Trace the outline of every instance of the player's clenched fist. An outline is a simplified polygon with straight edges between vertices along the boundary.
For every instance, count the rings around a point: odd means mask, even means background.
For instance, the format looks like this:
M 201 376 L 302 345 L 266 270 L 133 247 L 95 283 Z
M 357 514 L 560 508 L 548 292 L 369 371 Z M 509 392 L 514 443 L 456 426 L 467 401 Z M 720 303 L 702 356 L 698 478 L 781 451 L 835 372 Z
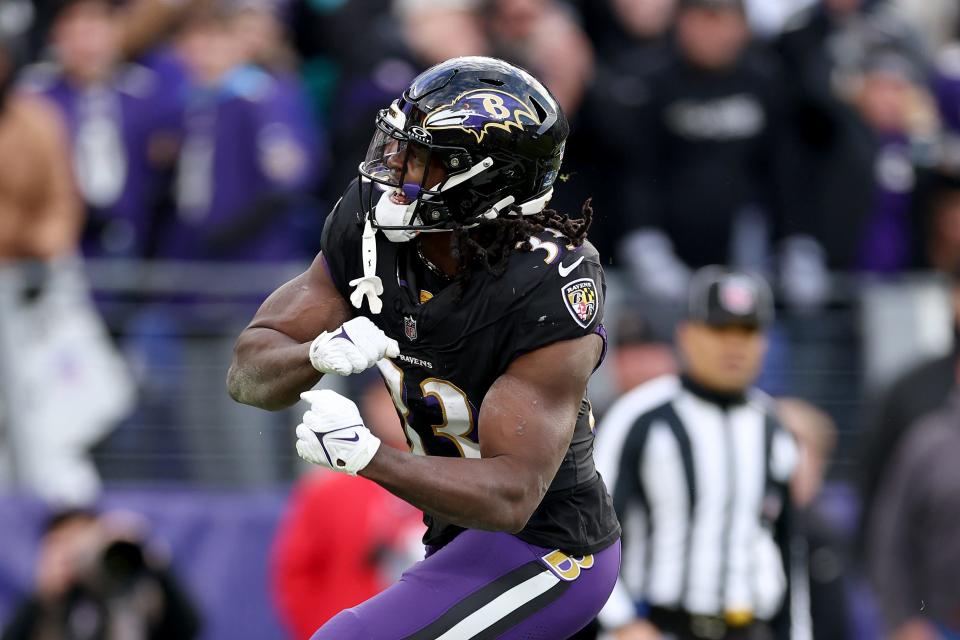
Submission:
M 344 376 L 361 372 L 371 367 L 383 357 L 398 357 L 399 347 L 396 341 L 388 337 L 367 318 L 361 316 L 344 323 L 334 332 L 324 332 L 312 342 L 309 353 L 312 366 L 322 373 L 333 373 Z
M 355 475 L 367 465 L 379 449 L 380 440 L 364 425 L 358 409 L 354 402 L 331 390 L 310 390 L 301 394 L 301 398 L 310 403 L 311 407 L 303 416 L 302 422 L 296 429 L 297 441 L 296 446 L 298 454 L 306 461 L 339 471 Z

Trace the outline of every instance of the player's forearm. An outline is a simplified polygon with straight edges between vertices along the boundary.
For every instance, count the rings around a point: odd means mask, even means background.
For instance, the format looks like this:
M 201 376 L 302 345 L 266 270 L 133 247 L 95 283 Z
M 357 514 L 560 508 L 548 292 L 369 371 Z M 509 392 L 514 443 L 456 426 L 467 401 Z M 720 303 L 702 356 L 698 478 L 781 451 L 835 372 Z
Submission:
M 372 480 L 413 505 L 448 522 L 467 528 L 514 532 L 522 529 L 543 497 L 550 480 L 527 481 L 522 469 L 512 465 L 506 456 L 478 459 L 450 458 L 435 456 L 419 456 L 381 446 L 379 452 L 359 474 Z
M 227 387 L 232 398 L 236 401 L 269 410 L 276 410 L 291 406 L 298 401 L 300 393 L 313 387 L 322 375 L 310 364 L 309 355 L 310 343 L 300 343 L 279 332 L 266 328 L 249 328 L 241 334 L 235 347 L 234 358 L 227 375 Z

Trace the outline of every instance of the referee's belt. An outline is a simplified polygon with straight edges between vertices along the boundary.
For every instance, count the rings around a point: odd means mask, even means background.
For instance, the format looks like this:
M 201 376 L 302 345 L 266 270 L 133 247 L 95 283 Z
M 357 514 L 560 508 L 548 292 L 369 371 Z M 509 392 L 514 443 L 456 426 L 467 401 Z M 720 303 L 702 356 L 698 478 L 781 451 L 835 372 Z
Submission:
M 727 612 L 723 615 L 700 615 L 662 607 L 650 606 L 648 616 L 652 624 L 685 628 L 694 636 L 706 640 L 720 640 L 726 636 L 728 632 L 745 629 L 757 623 L 763 623 L 754 618 L 751 611 L 733 611 Z

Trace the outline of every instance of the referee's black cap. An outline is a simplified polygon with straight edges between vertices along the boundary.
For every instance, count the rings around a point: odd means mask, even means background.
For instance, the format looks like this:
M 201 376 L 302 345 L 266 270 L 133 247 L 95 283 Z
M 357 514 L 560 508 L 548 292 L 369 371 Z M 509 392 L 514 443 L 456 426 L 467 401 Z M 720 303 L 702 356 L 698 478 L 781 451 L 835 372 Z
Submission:
M 691 278 L 688 300 L 688 319 L 695 322 L 701 322 L 713 326 L 727 326 L 736 325 L 762 329 L 772 324 L 774 317 L 773 295 L 769 285 L 762 277 L 751 273 L 731 270 L 718 266 L 707 266 L 696 271 Z

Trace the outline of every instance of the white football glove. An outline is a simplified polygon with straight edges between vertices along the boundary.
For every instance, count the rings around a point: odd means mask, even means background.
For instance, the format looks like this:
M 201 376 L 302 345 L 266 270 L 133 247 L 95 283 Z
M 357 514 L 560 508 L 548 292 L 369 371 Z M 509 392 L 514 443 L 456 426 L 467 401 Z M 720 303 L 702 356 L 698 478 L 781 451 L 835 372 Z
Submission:
M 309 352 L 310 361 L 313 367 L 322 373 L 332 373 L 344 376 L 359 373 L 375 365 L 377 361 L 384 357 L 396 357 L 400 354 L 397 341 L 387 337 L 368 317 L 361 316 L 347 321 L 333 332 L 324 332 L 312 342 Z
M 303 422 L 295 429 L 298 439 L 296 446 L 298 454 L 306 461 L 354 476 L 367 465 L 379 449 L 381 441 L 364 425 L 356 404 L 347 398 L 329 389 L 308 391 L 301 394 L 301 398 L 310 403 L 311 407 L 303 416 Z

